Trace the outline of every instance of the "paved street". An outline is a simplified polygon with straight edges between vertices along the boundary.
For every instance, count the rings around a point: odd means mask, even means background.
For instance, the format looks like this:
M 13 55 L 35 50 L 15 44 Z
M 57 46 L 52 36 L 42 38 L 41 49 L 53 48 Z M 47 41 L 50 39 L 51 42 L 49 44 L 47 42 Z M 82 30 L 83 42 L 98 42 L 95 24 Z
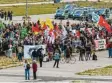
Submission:
M 56 14 L 43 14 L 39 15 L 30 15 L 31 19 L 30 21 L 33 22 L 37 22 L 37 20 L 41 19 L 39 20 L 44 21 L 49 18 L 53 20 L 54 22 L 59 23 L 60 21 L 61 20 L 54 19 L 54 15 Z M 23 18 L 22 20 L 23 16 L 14 16 L 12 22 L 15 23 L 23 23 Z M 66 20 L 62 20 L 62 23 L 65 24 L 66 24 L 66 23 L 68 20 L 71 24 L 74 23 L 83 23 L 81 21 L 75 20 L 75 21 L 70 19 L 66 19 Z M 10 22 L 8 21 L 6 21 L 2 20 L 3 22 L 8 23 Z
M 54 61 L 49 62 L 47 63 L 43 63 L 43 68 L 39 68 L 37 73 L 38 77 L 38 81 L 37 79 L 38 82 L 47 81 L 56 81 L 71 80 L 91 80 L 106 81 L 112 81 L 112 77 L 110 76 L 96 76 L 98 77 L 94 76 L 90 77 L 91 76 L 87 77 L 89 76 L 79 76 L 74 73 L 85 71 L 83 70 L 85 70 L 97 68 L 104 67 L 110 65 L 111 65 L 112 61 L 112 59 L 109 59 L 108 56 L 108 52 L 106 51 L 101 51 L 96 53 L 98 56 L 98 61 L 85 61 L 81 62 L 83 61 L 78 61 L 78 55 L 77 58 L 76 56 L 77 60 L 75 64 L 71 64 L 67 63 L 68 64 L 62 64 L 60 63 L 59 67 L 61 68 L 53 68 L 53 65 Z M 24 77 L 24 68 L 22 67 L 15 67 L 17 68 L 12 68 L 0 70 L 0 82 L 25 82 Z M 31 78 L 32 76 L 32 70 L 31 72 Z M 6 79 L 4 81 L 4 78 L 8 78 Z

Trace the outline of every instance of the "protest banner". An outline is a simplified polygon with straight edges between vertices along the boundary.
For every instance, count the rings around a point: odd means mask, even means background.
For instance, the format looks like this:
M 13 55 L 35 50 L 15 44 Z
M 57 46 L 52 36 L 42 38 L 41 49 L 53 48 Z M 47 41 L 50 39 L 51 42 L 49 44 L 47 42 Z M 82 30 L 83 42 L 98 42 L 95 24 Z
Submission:
M 43 48 L 42 53 L 45 54 L 46 54 L 46 45 L 24 45 L 24 59 L 31 59 L 32 53 L 34 50 L 35 48 L 36 50 L 36 51 L 41 48 Z M 38 56 L 38 55 L 37 54 L 37 56 Z
M 95 49 L 97 50 L 101 50 L 106 49 L 106 40 L 105 39 L 101 39 L 99 40 L 95 40 Z

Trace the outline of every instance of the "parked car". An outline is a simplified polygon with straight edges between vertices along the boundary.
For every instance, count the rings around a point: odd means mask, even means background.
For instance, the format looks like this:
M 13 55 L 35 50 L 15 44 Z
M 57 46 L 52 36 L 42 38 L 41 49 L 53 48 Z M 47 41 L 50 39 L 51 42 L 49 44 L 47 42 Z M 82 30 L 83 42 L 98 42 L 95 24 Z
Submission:
M 67 19 L 69 15 L 69 11 L 67 10 L 60 9 L 58 10 L 57 11 L 55 15 L 55 19 Z
M 111 13 L 109 8 L 101 8 L 103 9 L 99 9 L 95 12 L 99 15 L 101 15 L 105 18 L 109 18 Z
M 73 20 L 77 19 L 80 20 L 86 20 L 86 19 L 88 15 L 88 11 L 86 10 L 76 10 L 73 14 Z

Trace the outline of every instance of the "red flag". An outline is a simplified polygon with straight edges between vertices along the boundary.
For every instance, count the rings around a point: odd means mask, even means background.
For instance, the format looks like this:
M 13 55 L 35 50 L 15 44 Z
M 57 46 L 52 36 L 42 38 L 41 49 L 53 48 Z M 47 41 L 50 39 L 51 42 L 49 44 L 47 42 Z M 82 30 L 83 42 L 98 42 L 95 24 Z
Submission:
M 49 34 L 51 37 L 53 30 L 52 29 L 50 31 L 49 29 Z
M 47 26 L 45 22 L 44 21 L 43 29 L 47 29 Z
M 107 22 L 101 15 L 98 23 L 98 24 L 103 27 L 105 27 L 107 31 L 111 33 L 111 27 Z
M 32 31 L 35 32 L 39 32 L 40 31 L 38 26 L 37 23 L 35 27 L 33 24 L 32 29 Z
M 80 31 L 76 31 L 76 36 L 79 37 L 80 37 Z

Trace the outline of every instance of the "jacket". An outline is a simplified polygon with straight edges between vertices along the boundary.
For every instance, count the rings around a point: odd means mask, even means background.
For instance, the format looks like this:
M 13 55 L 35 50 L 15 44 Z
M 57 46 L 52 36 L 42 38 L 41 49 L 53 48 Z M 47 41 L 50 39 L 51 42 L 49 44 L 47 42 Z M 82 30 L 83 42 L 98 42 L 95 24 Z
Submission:
M 60 58 L 60 54 L 59 53 L 55 53 L 54 56 L 54 57 L 55 60 L 59 60 Z
M 37 65 L 38 64 L 34 63 L 32 65 L 33 72 L 36 72 L 37 70 Z

